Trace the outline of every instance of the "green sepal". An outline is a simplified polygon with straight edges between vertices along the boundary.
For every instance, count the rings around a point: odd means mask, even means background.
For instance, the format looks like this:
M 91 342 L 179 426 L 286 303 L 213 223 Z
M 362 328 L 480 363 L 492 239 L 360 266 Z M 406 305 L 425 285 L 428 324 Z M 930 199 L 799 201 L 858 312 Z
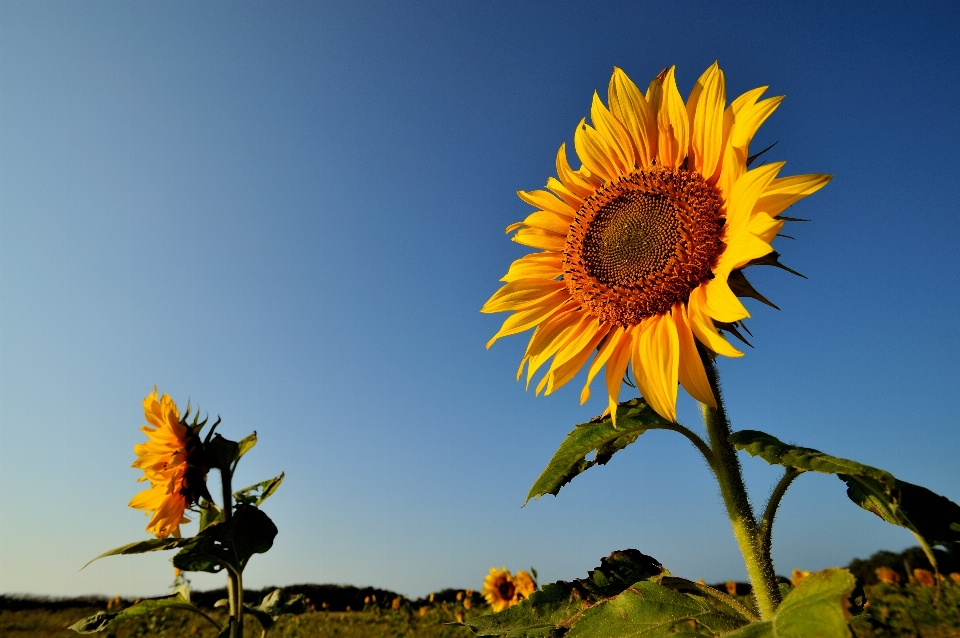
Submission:
M 583 612 L 600 601 L 620 593 L 636 582 L 658 578 L 666 574 L 666 570 L 654 559 L 634 549 L 614 552 L 602 560 L 599 567 L 588 574 L 587 578 L 568 582 L 562 581 L 546 585 L 527 599 L 498 613 L 475 617 L 463 623 L 479 636 L 506 636 L 511 638 L 560 636 L 579 619 Z
M 78 633 L 88 634 L 100 632 L 120 621 L 139 616 L 161 609 L 167 609 L 171 608 L 189 610 L 204 616 L 209 621 L 214 622 L 197 607 L 190 602 L 189 590 L 184 586 L 178 588 L 173 595 L 157 598 L 143 600 L 122 611 L 115 613 L 101 612 L 81 620 L 68 628 Z M 214 623 L 219 630 L 220 626 Z
M 259 605 L 255 607 L 248 605 L 244 605 L 244 612 L 254 616 L 265 631 L 269 631 L 281 615 L 286 614 L 298 615 L 304 613 L 307 608 L 305 598 L 303 594 L 287 597 L 283 596 L 281 589 L 275 589 L 264 597 Z
M 948 548 L 960 545 L 960 506 L 946 498 L 920 486 L 901 481 L 888 472 L 853 461 L 825 454 L 817 450 L 790 445 L 782 442 L 770 435 L 759 431 L 745 430 L 731 434 L 730 440 L 737 448 L 764 459 L 771 464 L 836 475 L 848 485 L 847 495 L 853 502 L 888 522 L 908 529 L 917 538 L 934 568 L 936 563 L 931 547 L 939 544 Z
M 848 638 L 852 635 L 848 625 L 852 618 L 849 611 L 851 595 L 857 583 L 848 569 L 832 568 L 809 575 L 784 598 L 774 617 L 768 620 L 752 623 L 724 637 L 725 638 Z
M 281 475 L 234 492 L 233 497 L 236 502 L 254 506 L 259 506 L 277 490 L 284 478 L 285 473 L 281 473 Z
M 567 436 L 528 493 L 525 503 L 547 494 L 557 495 L 560 489 L 578 475 L 597 464 L 606 464 L 615 453 L 632 443 L 644 432 L 651 429 L 669 429 L 674 425 L 661 417 L 641 399 L 637 398 L 620 404 L 617 411 L 617 428 L 613 426 L 610 416 L 598 417 L 587 423 L 578 424 Z M 586 455 L 595 450 L 593 460 L 587 460 Z
M 227 567 L 237 573 L 242 572 L 252 555 L 258 553 L 264 553 L 270 549 L 278 530 L 268 516 L 256 507 L 240 504 L 229 521 L 212 523 L 189 541 L 173 559 L 174 566 L 185 571 L 200 571 L 216 573 Z
M 87 562 L 81 569 L 83 569 L 91 563 L 104 557 L 115 555 L 136 554 L 172 549 L 186 545 L 193 539 L 190 538 L 160 538 L 134 542 L 108 551 L 101 554 Z

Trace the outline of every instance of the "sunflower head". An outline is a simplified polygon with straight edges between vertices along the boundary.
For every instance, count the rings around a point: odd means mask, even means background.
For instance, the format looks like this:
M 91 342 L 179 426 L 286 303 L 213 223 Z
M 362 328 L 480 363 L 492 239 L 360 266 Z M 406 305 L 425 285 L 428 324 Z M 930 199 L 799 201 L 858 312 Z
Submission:
M 592 125 L 582 119 L 574 133 L 574 146 L 582 164 L 576 171 L 569 165 L 564 144 L 557 153 L 556 176 L 547 180 L 547 190 L 519 191 L 520 198 L 537 209 L 524 220 L 506 228 L 516 242 L 539 250 L 515 261 L 501 281 L 505 284 L 484 304 L 483 312 L 512 312 L 487 346 L 501 337 L 534 329 L 518 371 L 518 380 L 526 367 L 527 385 L 541 367 L 546 370 L 535 389 L 550 394 L 586 367 L 587 377 L 580 402 L 586 402 L 594 377 L 604 368 L 609 410 L 615 420 L 621 382 L 630 367 L 645 401 L 664 418 L 675 421 L 678 384 L 703 404 L 717 405 L 700 356 L 743 356 L 720 334 L 722 329 L 739 337 L 738 324 L 750 315 L 737 297 L 753 297 L 769 304 L 749 283 L 741 270 L 756 264 L 780 265 L 771 243 L 787 219 L 779 216 L 787 207 L 829 182 L 829 175 L 777 176 L 784 163 L 773 163 L 750 170 L 749 144 L 760 125 L 778 106 L 782 97 L 760 99 L 766 87 L 746 92 L 727 105 L 723 73 L 715 62 L 701 75 L 685 102 L 678 93 L 673 67 L 662 71 L 643 93 L 621 69 L 613 69 L 606 106 L 595 92 L 590 110 Z
M 180 537 L 180 524 L 190 522 L 184 515 L 185 509 L 199 501 L 200 497 L 209 498 L 205 480 L 208 469 L 203 458 L 203 447 L 199 435 L 202 424 L 188 424 L 189 408 L 182 419 L 174 401 L 166 394 L 159 397 L 155 387 L 153 392 L 144 399 L 143 404 L 147 424 L 140 428 L 148 437 L 147 443 L 137 444 L 134 449 L 137 458 L 132 467 L 141 469 L 145 475 L 138 481 L 148 481 L 151 486 L 134 497 L 129 504 L 133 508 L 145 510 L 150 519 L 146 530 L 159 538 Z
M 490 572 L 485 578 L 481 593 L 495 612 L 514 605 L 529 597 L 536 589 L 535 581 L 527 572 L 520 570 L 515 577 L 503 566 L 501 569 L 491 568 Z

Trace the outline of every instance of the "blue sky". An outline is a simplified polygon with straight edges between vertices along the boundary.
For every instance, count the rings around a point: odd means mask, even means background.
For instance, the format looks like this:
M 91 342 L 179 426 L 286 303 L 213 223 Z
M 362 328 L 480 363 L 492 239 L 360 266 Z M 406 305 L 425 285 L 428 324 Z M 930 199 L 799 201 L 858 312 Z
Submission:
M 773 269 L 751 269 L 751 281 L 783 310 L 750 304 L 754 350 L 720 365 L 734 427 L 766 430 L 779 438 L 877 466 L 960 502 L 960 430 L 955 405 L 960 377 L 957 169 L 960 163 L 957 8 L 947 3 L 797 3 L 304 3 L 0 2 L 0 554 L 0 592 L 161 594 L 173 578 L 166 555 L 106 559 L 78 572 L 89 557 L 144 536 L 145 517 L 125 505 L 140 488 L 132 447 L 141 440 L 141 399 L 154 387 L 223 417 L 222 433 L 238 438 L 257 429 L 261 444 L 245 459 L 236 483 L 249 484 L 286 470 L 287 481 L 265 508 L 281 529 L 273 551 L 252 561 L 244 580 L 249 587 L 312 582 L 382 586 L 414 597 L 445 587 L 479 587 L 489 567 L 538 568 L 543 582 L 579 577 L 613 550 L 634 547 L 661 560 L 676 575 L 715 581 L 746 576 L 714 483 L 689 443 L 657 431 L 562 490 L 521 508 L 525 494 L 568 430 L 604 409 L 598 401 L 578 405 L 580 381 L 538 399 L 513 380 L 527 338 L 514 336 L 483 349 L 505 316 L 478 313 L 511 261 L 527 251 L 504 237 L 503 228 L 528 213 L 514 191 L 540 188 L 554 171 L 554 156 L 619 65 L 641 86 L 672 63 L 684 97 L 705 67 L 719 59 L 731 97 L 762 84 L 787 98 L 754 139 L 756 150 L 778 140 L 771 157 L 788 161 L 783 173 L 830 172 L 835 180 L 790 213 L 810 220 L 776 243 L 785 263 L 809 276 L 807 281 Z M 910 535 L 853 506 L 836 477 L 807 475 L 798 480 L 785 499 L 774 535 L 776 569 L 819 569 L 913 543 Z M 745 457 L 745 472 L 756 501 L 766 497 L 779 472 Z M 681 422 L 698 427 L 694 403 L 686 396 L 679 405 Z M 197 576 L 196 587 L 221 586 L 221 577 Z

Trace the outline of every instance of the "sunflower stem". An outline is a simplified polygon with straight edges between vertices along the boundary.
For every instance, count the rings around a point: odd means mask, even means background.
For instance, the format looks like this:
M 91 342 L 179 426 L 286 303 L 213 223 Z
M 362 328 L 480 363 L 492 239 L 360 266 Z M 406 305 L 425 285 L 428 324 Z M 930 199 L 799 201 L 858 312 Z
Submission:
M 736 449 L 729 440 L 731 432 L 721 395 L 718 371 L 711 357 L 701 350 L 701 355 L 711 388 L 717 401 L 717 408 L 702 405 L 702 411 L 714 459 L 713 469 L 719 483 L 722 497 L 752 585 L 753 592 L 761 618 L 765 620 L 773 617 L 781 601 L 779 590 L 768 545 L 761 543 L 760 530 L 748 498 Z
M 227 570 L 228 580 L 227 584 L 230 618 L 230 638 L 243 638 L 243 620 L 242 616 L 243 606 L 243 597 L 241 575 L 228 568 Z M 220 468 L 223 500 L 223 517 L 225 525 L 231 520 L 233 507 L 232 490 L 232 473 L 229 468 Z

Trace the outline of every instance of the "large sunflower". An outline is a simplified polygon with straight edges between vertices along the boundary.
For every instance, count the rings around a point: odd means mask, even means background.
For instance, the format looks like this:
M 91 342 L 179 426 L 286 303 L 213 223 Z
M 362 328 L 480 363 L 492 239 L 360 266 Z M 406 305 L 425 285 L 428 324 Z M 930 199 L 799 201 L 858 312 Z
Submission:
M 191 522 L 184 515 L 186 508 L 197 502 L 201 495 L 209 498 L 205 484 L 205 476 L 208 469 L 202 461 L 202 447 L 199 435 L 199 426 L 195 429 L 182 420 L 175 402 L 166 394 L 159 398 L 155 387 L 153 392 L 143 400 L 145 417 L 148 423 L 140 428 L 150 439 L 144 444 L 137 444 L 134 449 L 138 457 L 132 466 L 143 470 L 144 476 L 138 481 L 150 481 L 151 487 L 141 492 L 130 501 L 129 506 L 153 513 L 146 530 L 159 538 L 180 537 L 179 524 Z
M 678 383 L 700 402 L 717 407 L 696 343 L 712 353 L 733 357 L 743 356 L 720 334 L 720 329 L 736 331 L 736 323 L 750 316 L 737 295 L 764 299 L 750 285 L 740 270 L 755 263 L 779 264 L 771 243 L 787 219 L 777 216 L 787 207 L 825 185 L 831 176 L 815 174 L 778 178 L 782 161 L 748 170 L 750 141 L 761 124 L 778 107 L 782 96 L 759 100 L 767 86 L 746 92 L 726 107 L 724 74 L 714 62 L 698 80 L 685 104 L 678 91 L 672 66 L 659 74 L 643 94 L 621 69 L 615 68 L 608 89 L 608 107 L 595 92 L 590 112 L 593 127 L 582 120 L 575 130 L 574 145 L 583 166 L 573 171 L 562 144 L 557 157 L 557 177 L 547 180 L 547 190 L 518 191 L 520 198 L 538 209 L 525 219 L 506 228 L 515 242 L 541 250 L 515 261 L 501 281 L 506 283 L 485 303 L 482 312 L 513 312 L 487 346 L 501 337 L 535 328 L 518 371 L 518 380 L 527 366 L 527 386 L 536 371 L 551 361 L 535 392 L 552 393 L 590 363 L 580 402 L 588 400 L 591 381 L 605 365 L 609 409 L 614 417 L 622 381 L 630 363 L 639 389 L 648 404 L 666 419 L 675 420 Z

